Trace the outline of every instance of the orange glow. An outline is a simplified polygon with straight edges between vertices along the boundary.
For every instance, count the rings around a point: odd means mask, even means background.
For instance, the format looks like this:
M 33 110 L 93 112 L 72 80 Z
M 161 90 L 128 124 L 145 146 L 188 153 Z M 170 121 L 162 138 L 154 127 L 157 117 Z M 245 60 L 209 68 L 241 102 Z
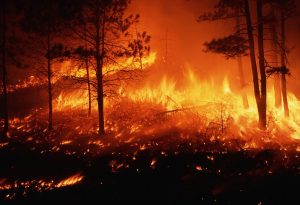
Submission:
M 242 99 L 239 93 L 234 93 L 230 86 L 229 79 L 225 77 L 221 86 L 214 83 L 214 80 L 208 81 L 203 81 L 199 80 L 192 70 L 188 70 L 185 75 L 185 86 L 182 88 L 177 88 L 177 85 L 176 81 L 168 79 L 166 76 L 161 79 L 160 83 L 156 86 L 145 85 L 143 88 L 132 90 L 127 93 L 128 98 L 135 102 L 144 102 L 161 105 L 168 111 L 172 112 L 178 110 L 185 111 L 186 108 L 195 113 L 199 113 L 207 118 L 207 123 L 218 121 L 218 123 L 223 123 L 227 131 L 234 132 L 228 135 L 238 136 L 243 138 L 260 131 L 257 127 L 257 112 L 256 103 L 253 96 L 249 91 L 248 95 L 250 107 L 249 109 L 244 109 Z M 269 118 L 268 131 L 271 138 L 280 138 L 288 135 L 292 139 L 300 139 L 300 118 L 296 115 L 300 110 L 300 101 L 290 92 L 288 96 L 290 104 L 291 116 L 290 118 L 285 118 L 283 109 L 275 107 L 274 90 L 269 89 L 268 98 L 268 112 Z M 257 144 L 251 144 L 250 147 L 257 147 Z M 180 122 L 181 119 L 176 119 Z M 229 123 L 231 127 L 228 127 Z
M 188 66 L 183 74 L 180 83 L 176 80 L 166 74 L 151 81 L 144 79 L 140 80 L 139 86 L 133 86 L 127 87 L 123 84 L 120 84 L 116 91 L 119 95 L 117 100 L 108 98 L 105 99 L 105 107 L 107 112 L 112 111 L 115 104 L 126 102 L 155 106 L 159 106 L 162 110 L 156 112 L 175 113 L 169 120 L 168 125 L 186 129 L 192 129 L 202 133 L 208 130 L 213 130 L 211 141 L 219 140 L 223 141 L 227 139 L 238 138 L 247 141 L 244 149 L 256 148 L 260 147 L 262 143 L 274 141 L 284 143 L 295 140 L 300 140 L 300 117 L 296 114 L 300 112 L 300 102 L 294 94 L 289 91 L 288 96 L 290 111 L 290 118 L 285 118 L 283 109 L 275 107 L 274 91 L 271 84 L 268 90 L 268 127 L 267 131 L 262 131 L 258 129 L 257 122 L 257 109 L 255 99 L 249 84 L 249 89 L 245 90 L 250 105 L 248 109 L 244 109 L 241 92 L 234 90 L 231 85 L 237 84 L 224 75 L 222 83 L 215 83 L 219 81 L 211 77 L 200 80 L 193 67 Z M 82 88 L 70 91 L 61 91 L 54 101 L 54 111 L 80 110 L 87 110 L 88 106 L 88 92 L 84 84 Z M 145 134 L 152 135 L 160 130 L 150 129 L 144 129 L 146 126 L 141 123 L 133 123 L 129 126 L 124 126 L 120 124 L 113 124 L 113 119 L 108 119 L 106 127 L 109 131 L 115 133 L 116 138 L 122 138 L 127 134 L 131 135 L 142 132 Z M 62 64 L 60 76 L 67 75 L 84 78 L 86 74 L 86 70 L 72 67 L 72 62 L 67 62 Z M 11 120 L 11 127 L 17 130 L 22 131 L 30 132 L 33 128 L 26 126 L 24 122 L 28 121 L 33 117 L 30 115 L 24 119 L 20 119 L 16 118 Z M 153 65 L 157 66 L 156 57 L 156 52 L 152 52 L 147 56 L 142 59 L 142 70 L 150 69 Z M 112 75 L 121 68 L 115 65 L 105 66 L 105 71 Z M 133 59 L 129 58 L 122 62 L 125 67 L 132 64 Z M 97 109 L 96 100 L 92 100 L 92 106 L 93 112 Z M 140 62 L 135 62 L 132 68 L 140 69 Z M 80 133 L 84 133 L 82 127 L 74 129 Z M 147 144 L 140 146 L 140 150 L 147 149 Z M 131 137 L 124 141 L 130 143 L 135 137 Z M 91 78 L 95 77 L 95 72 L 91 70 Z M 92 98 L 95 99 L 96 94 L 92 91 Z M 96 131 L 95 127 L 88 129 Z M 122 131 L 126 127 L 127 131 Z
M 61 92 L 55 101 L 55 110 L 60 111 L 67 109 L 83 109 L 87 108 L 88 102 L 87 103 L 88 92 L 85 87 L 72 92 Z M 107 75 L 112 75 L 118 71 L 126 68 L 130 70 L 139 69 L 146 69 L 150 67 L 154 63 L 156 59 L 156 52 L 151 52 L 148 56 L 142 57 L 141 62 L 134 62 L 134 58 L 129 58 L 124 60 L 117 65 L 109 65 L 104 68 L 104 73 L 109 74 Z M 69 61 L 62 64 L 59 76 L 70 76 L 80 78 L 86 77 L 86 70 L 82 68 L 72 67 L 72 63 Z M 96 77 L 95 70 L 91 69 L 90 74 L 90 78 L 92 79 Z M 122 93 L 122 89 L 121 87 L 118 94 Z M 96 106 L 94 103 L 93 107 L 95 108 Z M 91 94 L 95 95 L 94 93 Z
M 201 166 L 199 165 L 198 165 L 194 168 L 198 171 L 202 171 L 203 170 Z
M 70 186 L 78 183 L 82 181 L 84 177 L 79 173 L 77 174 L 76 174 L 72 176 L 62 180 L 55 186 L 58 188 L 68 186 Z
M 291 114 L 291 118 L 285 118 L 283 109 L 275 107 L 274 96 L 274 90 L 269 89 L 268 98 L 268 113 L 269 117 L 268 126 L 268 132 L 262 133 L 257 127 L 257 112 L 256 103 L 250 88 L 247 92 L 250 107 L 244 110 L 241 94 L 233 91 L 229 78 L 225 75 L 221 84 L 216 83 L 216 80 L 212 78 L 201 81 L 195 73 L 193 68 L 189 67 L 185 72 L 182 78 L 183 83 L 179 85 L 177 81 L 165 75 L 156 81 L 160 82 L 154 85 L 143 80 L 144 86 L 136 88 L 134 87 L 126 88 L 121 85 L 118 91 L 121 101 L 125 99 L 135 103 L 158 105 L 165 109 L 166 112 L 182 112 L 187 118 L 180 117 L 175 117 L 175 125 L 183 127 L 187 126 L 192 114 L 202 116 L 202 124 L 194 124 L 197 130 L 201 131 L 205 127 L 216 126 L 215 129 L 220 131 L 219 136 L 212 136 L 211 140 L 222 140 L 234 136 L 246 140 L 250 140 L 245 149 L 258 147 L 262 140 L 267 141 L 274 139 L 282 141 L 300 139 L 300 119 L 297 115 L 300 110 L 300 101 L 290 92 L 288 96 L 290 105 Z M 72 92 L 61 92 L 55 101 L 55 110 L 60 111 L 74 109 L 87 109 L 87 90 L 83 89 L 79 89 Z M 149 56 L 142 58 L 144 70 L 156 63 L 156 52 L 152 52 Z M 132 124 L 129 128 L 129 134 L 140 132 L 143 128 L 143 124 Z M 121 127 L 116 126 L 107 129 L 117 132 L 116 136 L 120 137 L 125 134 L 119 131 Z M 108 105 L 112 105 L 116 102 L 106 98 L 105 102 L 106 109 L 110 109 Z M 72 73 L 78 77 L 83 77 L 85 74 L 85 70 Z M 113 64 L 104 70 L 115 72 L 116 68 Z M 128 59 L 122 63 L 125 65 L 132 61 L 132 59 Z M 97 107 L 94 100 L 92 106 L 94 110 Z M 142 150 L 146 148 L 146 145 L 139 148 Z M 259 136 L 251 140 L 253 136 Z M 147 133 L 154 133 L 151 130 Z M 64 65 L 66 69 L 69 65 Z

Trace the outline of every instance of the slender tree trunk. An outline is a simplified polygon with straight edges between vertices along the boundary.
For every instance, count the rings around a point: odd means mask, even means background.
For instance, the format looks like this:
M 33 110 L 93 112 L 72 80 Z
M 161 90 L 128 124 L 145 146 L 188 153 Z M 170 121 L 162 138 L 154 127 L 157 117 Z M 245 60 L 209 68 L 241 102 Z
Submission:
M 274 77 L 274 89 L 275 105 L 278 109 L 279 108 L 282 106 L 282 100 L 281 89 L 280 78 L 281 78 L 280 74 L 275 74 Z M 277 65 L 276 67 L 278 67 Z
M 104 40 L 104 32 L 102 31 L 102 36 L 100 33 L 100 18 L 99 1 L 97 1 L 96 10 L 96 37 L 95 47 L 96 53 L 95 57 L 96 63 L 97 87 L 97 94 L 98 110 L 99 130 L 99 134 L 101 135 L 105 135 L 104 122 L 104 103 L 103 84 L 103 56 L 104 53 L 102 51 L 100 55 L 100 36 L 102 40 L 101 44 Z M 104 29 L 104 14 L 102 14 L 103 16 L 102 25 L 102 30 L 105 30 Z M 101 46 L 104 47 L 104 44 Z
M 260 105 L 261 109 L 260 116 L 260 127 L 264 129 L 266 128 L 267 124 L 267 117 L 266 113 L 267 109 L 267 84 L 265 66 L 264 46 L 264 26 L 262 9 L 263 5 L 262 0 L 257 0 L 257 8 L 258 28 L 258 41 L 259 61 L 260 72 L 261 84 L 261 98 Z
M 105 134 L 105 121 L 104 114 L 104 98 L 103 81 L 103 68 L 104 64 L 105 46 L 105 17 L 106 19 L 105 9 L 103 14 L 102 21 L 102 33 L 101 40 L 102 38 L 101 46 L 102 44 L 101 55 L 100 68 L 101 73 L 100 74 L 101 78 L 100 91 L 101 95 L 100 104 L 100 113 L 101 117 L 100 121 L 101 126 L 100 133 Z
M 143 64 L 142 55 L 141 51 L 139 51 L 139 61 L 141 71 L 143 68 Z M 136 32 L 136 37 L 138 41 L 138 31 L 136 26 L 135 28 Z
M 244 88 L 245 90 L 246 85 L 245 80 L 243 68 L 242 58 L 240 57 L 239 56 L 237 60 L 238 62 L 238 67 L 240 78 L 240 84 L 242 93 L 243 105 L 245 109 L 248 109 L 249 108 L 249 104 L 247 94 L 246 95 Z
M 88 60 L 86 57 L 85 61 L 87 76 L 87 81 L 88 97 L 88 115 L 90 118 L 91 114 L 92 101 L 91 96 L 91 87 L 90 80 L 89 67 Z
M 85 64 L 87 77 L 87 81 L 88 97 L 88 115 L 90 118 L 91 114 L 91 102 L 92 104 L 91 97 L 91 91 L 90 76 L 89 70 L 88 55 L 86 55 L 84 61 L 85 59 Z M 85 29 L 85 48 L 86 52 L 88 48 L 87 46 L 86 27 Z
M 242 57 L 240 56 L 239 55 L 237 60 L 238 64 L 238 68 L 240 79 L 240 84 L 242 93 L 243 105 L 245 109 L 247 109 L 249 108 L 249 104 L 248 100 L 247 95 L 244 90 L 246 86 L 244 72 L 243 68 Z M 237 9 L 236 14 L 236 26 L 238 35 L 242 35 L 240 33 L 240 19 L 239 15 L 240 15 L 239 9 Z
M 248 0 L 244 0 L 245 11 L 247 28 L 247 32 L 248 36 L 250 53 L 250 57 L 252 73 L 253 83 L 254 89 L 254 93 L 256 101 L 259 118 L 259 125 L 262 125 L 263 123 L 262 115 L 261 102 L 260 91 L 259 82 L 257 65 L 256 61 L 255 44 L 253 32 L 252 23 L 251 17 L 249 4 Z
M 51 41 L 50 32 L 48 32 L 47 37 L 47 69 L 48 87 L 48 112 L 49 110 L 48 119 L 48 130 L 52 130 L 53 126 L 53 118 L 52 101 L 52 79 L 51 62 Z
M 282 69 L 286 69 L 286 46 L 285 37 L 286 39 L 285 32 L 285 19 L 284 10 L 285 9 L 281 8 L 281 65 Z M 283 100 L 284 112 L 286 117 L 289 117 L 289 109 L 287 95 L 286 79 L 286 75 L 285 72 L 282 72 L 281 76 L 281 80 L 282 96 Z
M 271 5 L 271 15 L 273 19 L 274 17 L 274 21 L 275 22 L 271 23 L 272 41 L 272 45 L 274 52 L 274 58 L 273 56 L 274 66 L 277 67 L 278 67 L 278 55 L 279 51 L 278 46 L 278 33 L 276 28 L 277 22 L 277 20 L 274 7 L 275 6 Z M 280 83 L 280 74 L 275 74 L 274 77 L 274 88 L 275 106 L 279 109 L 282 105 L 281 86 Z
M 6 138 L 7 136 L 9 125 L 8 109 L 8 105 L 7 100 L 8 102 L 7 95 L 7 77 L 6 58 L 6 9 L 5 0 L 4 0 L 3 4 L 2 13 L 2 24 L 3 28 L 2 39 L 2 71 L 3 77 L 2 75 L 3 93 L 3 112 L 4 122 L 3 137 Z

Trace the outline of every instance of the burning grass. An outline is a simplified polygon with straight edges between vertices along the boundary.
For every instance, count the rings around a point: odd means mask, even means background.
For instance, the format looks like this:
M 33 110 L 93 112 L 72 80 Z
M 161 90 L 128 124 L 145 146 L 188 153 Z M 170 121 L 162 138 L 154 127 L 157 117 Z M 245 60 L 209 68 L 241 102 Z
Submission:
M 133 90 L 120 89 L 120 97 L 106 100 L 106 137 L 99 137 L 97 127 L 98 123 L 95 109 L 91 116 L 87 117 L 87 108 L 84 96 L 84 91 L 72 92 L 67 95 L 59 94 L 55 103 L 54 122 L 53 130 L 47 131 L 47 112 L 43 109 L 32 110 L 28 116 L 10 119 L 9 141 L 3 141 L 0 145 L 0 156 L 3 167 L 0 177 L 0 196 L 7 201 L 22 201 L 27 196 L 34 196 L 40 193 L 56 193 L 62 190 L 84 189 L 88 187 L 95 187 L 99 190 L 114 190 L 116 184 L 122 187 L 125 182 L 132 185 L 133 190 L 142 185 L 140 181 L 150 184 L 152 190 L 161 185 L 161 180 L 166 184 L 173 183 L 178 190 L 185 186 L 194 186 L 201 189 L 193 189 L 195 193 L 200 193 L 201 200 L 207 204 L 217 204 L 213 201 L 229 193 L 240 193 L 240 190 L 247 190 L 250 196 L 253 191 L 247 184 L 256 187 L 262 185 L 254 179 L 264 180 L 270 178 L 275 178 L 283 174 L 294 176 L 297 182 L 299 175 L 299 126 L 297 112 L 300 108 L 298 99 L 290 94 L 292 115 L 289 119 L 282 118 L 282 111 L 270 106 L 267 130 L 261 130 L 257 128 L 255 108 L 242 109 L 240 96 L 234 93 L 225 79 L 221 87 L 215 87 L 209 83 L 197 84 L 198 80 L 190 73 L 190 84 L 180 90 L 166 79 L 156 88 L 147 86 Z M 164 187 L 171 192 L 177 192 L 174 189 Z M 195 88 L 204 92 L 193 92 Z M 255 180 L 251 184 L 246 178 Z M 10 162 L 11 156 L 17 159 Z M 272 97 L 268 102 L 272 103 Z M 167 177 L 167 181 L 162 180 Z

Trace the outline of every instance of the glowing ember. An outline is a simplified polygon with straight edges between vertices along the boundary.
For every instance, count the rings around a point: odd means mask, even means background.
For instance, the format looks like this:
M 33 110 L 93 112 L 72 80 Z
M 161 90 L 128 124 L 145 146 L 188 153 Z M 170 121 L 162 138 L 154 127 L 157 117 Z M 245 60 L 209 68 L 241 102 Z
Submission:
M 151 169 L 152 168 L 155 168 L 156 164 L 157 164 L 157 160 L 155 159 L 153 159 L 150 164 Z
M 195 169 L 198 171 L 202 171 L 203 170 L 201 166 L 200 165 L 196 165 L 198 166 L 195 166 Z

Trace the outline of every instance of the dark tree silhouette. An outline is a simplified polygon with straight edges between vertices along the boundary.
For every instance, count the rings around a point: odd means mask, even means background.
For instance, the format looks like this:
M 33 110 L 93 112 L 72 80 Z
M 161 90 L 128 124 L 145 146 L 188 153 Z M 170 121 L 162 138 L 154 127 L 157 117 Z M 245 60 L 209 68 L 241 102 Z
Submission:
M 266 16 L 267 20 L 266 24 L 270 26 L 271 37 L 272 41 L 271 43 L 272 49 L 272 62 L 269 63 L 274 67 L 279 67 L 279 63 L 278 58 L 280 52 L 279 48 L 278 21 L 277 14 L 275 6 L 273 2 L 270 2 L 270 11 L 268 15 Z M 280 73 L 276 73 L 272 76 L 274 76 L 274 88 L 275 106 L 279 109 L 282 105 L 281 85 L 280 84 Z M 267 73 L 269 70 L 268 68 Z
M 246 39 L 234 34 L 235 35 L 230 35 L 223 38 L 215 39 L 209 42 L 204 43 L 204 44 L 206 48 L 205 52 L 212 52 L 224 55 L 227 59 L 231 58 L 235 58 L 238 56 L 246 56 L 248 51 L 247 41 Z
M 277 85 L 275 90 L 276 91 L 276 105 L 281 107 L 281 100 L 283 103 L 284 112 L 286 117 L 289 117 L 289 110 L 287 94 L 286 75 L 291 74 L 287 66 L 287 57 L 288 51 L 287 53 L 286 38 L 286 21 L 291 18 L 295 16 L 297 12 L 297 8 L 296 4 L 294 0 L 269 0 L 268 3 L 272 6 L 271 17 L 271 26 L 273 34 L 273 41 L 274 49 L 276 57 L 276 64 L 268 69 L 268 75 L 275 75 L 275 79 L 277 79 Z M 278 54 L 280 57 L 280 63 L 278 63 L 277 56 Z M 281 86 L 279 85 L 281 81 Z
M 281 66 L 282 70 L 281 75 L 281 83 L 282 93 L 283 103 L 285 115 L 287 117 L 289 117 L 289 109 L 287 95 L 286 76 L 287 64 L 287 60 L 286 35 L 286 20 L 294 16 L 296 12 L 296 4 L 294 0 L 279 0 L 280 18 L 280 29 L 281 39 L 280 43 L 281 53 Z
M 225 37 L 224 38 L 214 39 L 210 42 L 205 42 L 206 52 L 212 52 L 222 54 L 227 58 L 235 58 L 237 59 L 239 75 L 240 75 L 240 83 L 242 94 L 243 104 L 245 109 L 249 108 L 248 98 L 246 93 L 244 91 L 246 84 L 245 80 L 242 60 L 242 56 L 247 55 L 248 46 L 247 45 L 247 40 L 242 36 L 243 29 L 241 25 L 241 18 L 244 14 L 241 0 L 237 0 L 231 1 L 223 0 L 218 2 L 215 6 L 215 10 L 211 13 L 206 13 L 200 16 L 198 20 L 201 21 L 205 21 L 228 20 L 235 20 L 236 25 L 235 29 L 235 33 Z
M 7 73 L 6 54 L 6 44 L 7 40 L 6 27 L 6 0 L 4 0 L 3 2 L 2 0 L 1 19 L 1 27 L 2 33 L 1 31 L 2 36 L 1 41 L 2 41 L 1 50 L 2 56 L 1 60 L 2 70 L 2 82 L 3 102 L 3 114 L 4 122 L 3 133 L 3 137 L 6 137 L 7 135 L 8 130 L 9 126 L 8 107 L 7 100 Z
M 240 84 L 242 92 L 243 104 L 245 109 L 247 109 L 249 108 L 249 104 L 247 95 L 245 92 L 246 83 L 244 74 L 244 70 L 242 60 L 242 56 L 240 55 L 238 55 L 237 60 L 239 73 L 240 79 Z M 236 35 L 241 38 L 242 36 L 242 35 L 241 16 L 240 16 L 242 12 L 240 7 L 237 7 L 235 8 L 236 12 L 236 31 L 237 29 Z
M 69 20 L 73 17 L 70 8 L 69 10 L 70 1 L 66 0 L 28 0 L 24 8 L 24 14 L 23 18 L 21 22 L 23 31 L 25 31 L 29 35 L 32 42 L 32 47 L 36 56 L 35 57 L 36 59 L 40 59 L 42 63 L 39 67 L 40 72 L 46 75 L 47 79 L 48 89 L 48 109 L 49 113 L 48 118 L 48 129 L 51 130 L 53 126 L 53 108 L 52 104 L 53 96 L 53 84 L 52 80 L 53 76 L 52 66 L 55 59 L 60 58 L 64 51 L 63 45 L 58 43 L 64 30 L 65 21 Z
M 264 2 L 261 0 L 256 0 L 257 26 L 257 35 L 258 57 L 258 66 L 256 57 L 255 40 L 253 18 L 250 11 L 249 0 L 236 0 L 232 1 L 228 0 L 220 0 L 216 6 L 214 12 L 205 14 L 200 16 L 199 20 L 208 20 L 212 21 L 216 20 L 235 19 L 243 17 L 246 24 L 245 28 L 240 27 L 236 33 L 227 37 L 212 41 L 205 44 L 209 51 L 225 54 L 228 57 L 239 57 L 246 54 L 248 49 L 249 53 L 251 65 L 253 81 L 254 91 L 259 118 L 259 126 L 263 129 L 265 129 L 267 124 L 267 117 L 266 113 L 267 107 L 267 83 L 264 45 L 264 23 L 263 8 Z M 241 31 L 245 30 L 247 35 L 241 35 Z M 260 78 L 258 77 L 260 72 Z
M 12 0 L 11 1 L 3 0 L 0 4 L 1 8 L 0 12 L 1 18 L 0 26 L 1 28 L 0 32 L 1 40 L 0 46 L 1 56 L 1 64 L 0 62 L 1 70 L 0 72 L 1 76 L 1 104 L 1 117 L 3 116 L 4 121 L 3 132 L 3 136 L 6 137 L 8 132 L 9 126 L 8 100 L 8 92 L 9 80 L 13 81 L 15 79 L 9 79 L 9 71 L 13 68 L 23 68 L 25 67 L 23 55 L 24 53 L 22 34 L 18 26 L 18 22 L 20 18 L 20 6 L 18 1 Z
M 265 60 L 264 39 L 264 29 L 263 8 L 263 0 L 257 0 L 257 18 L 258 26 L 257 24 L 258 30 L 257 28 L 258 38 L 258 54 L 260 74 L 260 96 L 259 102 L 257 99 L 257 106 L 259 111 L 259 115 L 260 123 L 261 128 L 266 128 L 267 124 L 267 112 L 266 114 L 267 108 L 267 86 L 266 69 Z M 250 25 L 248 25 L 249 21 L 247 21 L 248 22 L 247 24 L 248 30 L 250 29 Z M 248 18 L 252 18 L 250 16 L 248 17 L 248 12 L 246 12 L 247 19 Z
M 127 76 L 132 74 L 136 71 L 136 67 L 131 67 L 127 65 L 121 65 L 118 60 L 122 59 L 132 57 L 134 61 L 141 58 L 151 48 L 146 44 L 150 41 L 150 37 L 146 33 L 138 34 L 134 38 L 130 31 L 131 26 L 138 23 L 139 15 L 133 15 L 125 16 L 125 12 L 130 2 L 129 0 L 86 0 L 81 6 L 81 14 L 77 22 L 74 22 L 75 26 L 73 30 L 76 36 L 87 44 L 83 46 L 84 50 L 93 52 L 93 56 L 94 68 L 96 72 L 96 81 L 90 83 L 95 85 L 97 96 L 97 103 L 99 124 L 99 134 L 104 136 L 105 132 L 104 103 L 104 98 L 112 92 L 111 88 L 117 85 L 116 81 L 133 78 L 131 76 Z M 114 68 L 107 69 L 109 66 Z

